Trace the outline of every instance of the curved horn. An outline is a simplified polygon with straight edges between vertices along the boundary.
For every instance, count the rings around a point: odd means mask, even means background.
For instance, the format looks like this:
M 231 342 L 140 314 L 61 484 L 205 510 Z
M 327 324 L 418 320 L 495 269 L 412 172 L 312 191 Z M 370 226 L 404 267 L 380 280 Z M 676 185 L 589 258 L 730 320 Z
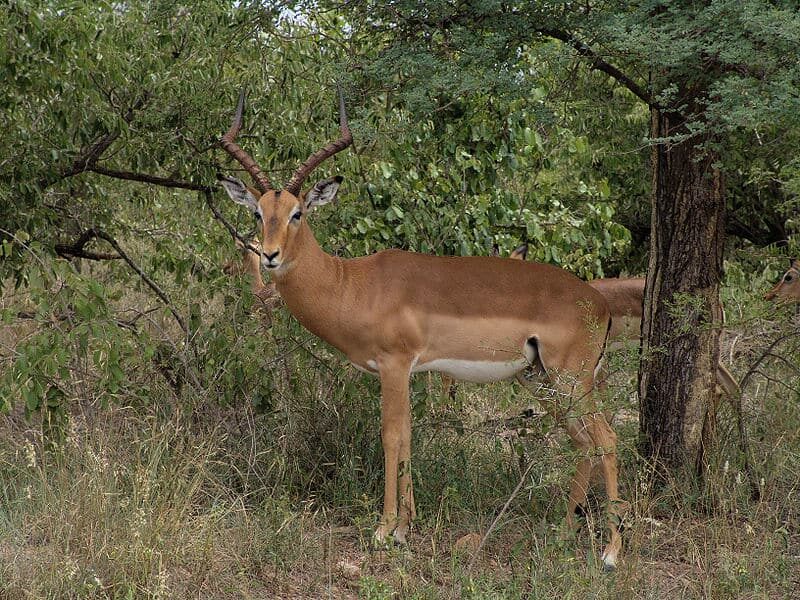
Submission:
M 252 158 L 237 144 L 234 141 L 242 125 L 245 96 L 244 89 L 240 94 L 235 115 L 230 128 L 220 139 L 220 145 L 235 159 L 243 166 L 252 177 L 256 185 L 263 194 L 272 189 L 271 183 L 267 177 Z
M 341 135 L 339 139 L 330 143 L 321 149 L 309 156 L 307 160 L 297 169 L 289 182 L 286 186 L 286 190 L 296 196 L 298 195 L 303 182 L 312 171 L 326 159 L 351 145 L 353 140 L 349 127 L 345 107 L 344 98 L 341 88 L 337 85 L 339 100 L 340 126 Z

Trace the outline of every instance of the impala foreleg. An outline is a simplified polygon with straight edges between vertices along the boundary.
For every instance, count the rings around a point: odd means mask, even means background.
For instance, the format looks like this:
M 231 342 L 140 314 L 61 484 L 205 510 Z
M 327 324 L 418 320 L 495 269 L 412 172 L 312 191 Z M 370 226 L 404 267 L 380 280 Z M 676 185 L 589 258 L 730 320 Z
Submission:
M 409 393 L 410 362 L 400 364 L 380 364 L 382 402 L 381 407 L 381 435 L 384 454 L 385 476 L 383 516 L 375 535 L 376 541 L 383 542 L 390 534 L 394 534 L 395 542 L 404 543 L 411 522 L 415 516 L 415 511 L 411 473 L 411 417 Z

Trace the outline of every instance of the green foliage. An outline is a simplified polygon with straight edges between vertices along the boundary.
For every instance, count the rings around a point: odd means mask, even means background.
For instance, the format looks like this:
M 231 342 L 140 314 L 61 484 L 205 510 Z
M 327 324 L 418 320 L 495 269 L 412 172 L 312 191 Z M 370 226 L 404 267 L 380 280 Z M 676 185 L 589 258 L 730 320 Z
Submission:
M 213 185 L 214 171 L 231 169 L 214 148 L 214 141 L 227 124 L 237 91 L 245 81 L 250 93 L 243 143 L 279 185 L 304 157 L 336 135 L 332 80 L 344 80 L 357 147 L 324 167 L 347 177 L 340 206 L 316 216 L 316 234 L 331 251 L 354 256 L 391 246 L 442 254 L 485 254 L 494 242 L 506 253 L 523 240 L 531 243 L 534 256 L 591 278 L 625 253 L 630 236 L 615 220 L 615 193 L 607 175 L 594 172 L 603 150 L 593 147 L 583 126 L 574 128 L 575 111 L 554 112 L 545 105 L 546 88 L 537 88 L 529 101 L 488 92 L 488 69 L 478 78 L 466 78 L 456 99 L 441 79 L 438 92 L 426 95 L 438 108 L 422 119 L 419 105 L 392 91 L 376 90 L 375 70 L 359 77 L 339 70 L 356 56 L 374 56 L 376 38 L 343 29 L 341 19 L 322 12 L 305 19 L 252 6 L 202 3 L 186 8 L 167 3 L 91 4 L 39 0 L 15 2 L 1 18 L 11 43 L 0 57 L 0 68 L 13 83 L 1 92 L 3 134 L 16 141 L 0 150 L 0 163 L 9 176 L 0 179 L 2 271 L 27 298 L 35 331 L 4 358 L 4 407 L 22 401 L 30 410 L 82 396 L 105 403 L 134 394 L 143 402 L 154 401 L 165 384 L 180 398 L 192 388 L 215 389 L 223 402 L 239 394 L 251 395 L 258 365 L 246 359 L 258 345 L 230 327 L 241 327 L 243 307 L 235 320 L 211 310 L 218 293 L 227 307 L 241 291 L 222 284 L 219 269 L 230 245 L 225 231 L 214 222 L 202 197 L 179 187 L 160 188 L 134 181 L 145 174 L 183 185 Z M 121 260 L 105 266 L 51 261 L 91 226 L 115 237 L 133 260 L 166 294 L 172 310 L 190 327 L 180 332 L 170 315 L 147 285 Z M 222 211 L 242 230 L 249 229 L 248 217 L 222 200 Z M 92 238 L 80 252 L 110 253 L 106 242 Z M 6 303 L 5 322 L 17 322 L 20 306 Z M 121 299 L 130 288 L 139 295 L 136 308 Z M 475 68 L 484 59 L 478 51 L 465 59 Z M 482 47 L 493 48 L 497 40 L 485 39 Z M 241 339 L 231 352 L 230 335 Z M 506 85 L 516 86 L 515 77 L 507 74 Z
M 128 382 L 122 366 L 126 358 L 132 355 L 129 340 L 115 322 L 110 303 L 115 295 L 96 280 L 83 277 L 73 271 L 67 263 L 46 263 L 42 258 L 39 245 L 35 241 L 27 247 L 30 261 L 25 271 L 27 304 L 31 309 L 18 313 L 19 306 L 4 308 L 3 321 L 8 323 L 23 315 L 38 327 L 21 343 L 16 346 L 9 368 L 4 370 L 0 383 L 4 388 L 2 409 L 7 410 L 14 401 L 21 401 L 28 412 L 43 408 L 58 409 L 67 395 L 67 389 L 74 395 L 76 385 L 85 385 L 87 381 L 79 381 L 81 372 L 88 374 L 91 365 L 99 400 L 104 402 L 116 396 Z
M 768 503 L 751 505 L 735 439 L 723 435 L 708 497 L 654 496 L 634 476 L 634 350 L 610 362 L 619 384 L 608 401 L 620 410 L 625 493 L 648 520 L 635 524 L 624 574 L 602 581 L 559 537 L 562 489 L 574 457 L 550 431 L 549 418 L 517 430 L 487 425 L 487 414 L 518 409 L 523 395 L 501 386 L 461 391 L 455 405 L 433 402 L 429 381 L 414 380 L 414 472 L 420 509 L 415 556 L 391 555 L 395 565 L 368 563 L 357 582 L 334 587 L 337 551 L 365 557 L 382 487 L 378 382 L 346 367 L 344 359 L 279 310 L 269 330 L 251 314 L 254 302 L 247 283 L 225 276 L 220 268 L 235 253 L 227 231 L 215 221 L 203 195 L 184 187 L 214 185 L 214 174 L 239 169 L 215 147 L 242 86 L 250 92 L 241 142 L 279 186 L 306 156 L 337 135 L 333 80 L 344 86 L 356 146 L 327 163 L 313 176 L 345 175 L 340 204 L 323 208 L 311 219 L 323 247 L 342 256 L 357 256 L 390 246 L 440 254 L 487 254 L 493 242 L 505 253 L 525 240 L 534 259 L 557 264 L 585 277 L 643 270 L 642 248 L 649 230 L 648 108 L 628 89 L 576 63 L 574 49 L 536 32 L 562 26 L 600 48 L 662 101 L 679 103 L 680 82 L 702 91 L 694 132 L 712 131 L 730 184 L 731 220 L 745 237 L 765 243 L 795 231 L 800 174 L 797 117 L 797 12 L 776 3 L 603 3 L 586 12 L 583 5 L 477 2 L 228 3 L 14 1 L 1 14 L 0 70 L 7 84 L 0 91 L 0 234 L 0 400 L 7 415 L 0 455 L 4 508 L 0 513 L 0 578 L 9 594 L 53 596 L 290 596 L 306 575 L 310 596 L 360 593 L 365 597 L 505 596 L 616 597 L 621 589 L 674 593 L 673 569 L 688 569 L 686 595 L 785 595 L 792 587 L 791 530 L 797 519 L 780 501 L 793 494 L 797 479 L 796 338 L 782 330 L 791 316 L 759 300 L 784 265 L 735 241 L 723 292 L 731 334 L 723 356 L 739 375 L 759 363 L 746 388 L 745 410 Z M 488 542 L 477 570 L 450 548 L 463 531 L 486 531 L 530 461 L 540 465 Z M 63 250 L 92 227 L 109 233 L 163 294 L 161 299 L 127 261 L 71 258 Z M 252 220 L 217 193 L 211 199 L 240 231 L 252 230 Z M 692 510 L 698 502 L 720 507 L 704 535 Z M 83 252 L 114 253 L 106 241 L 91 237 Z M 141 175 L 161 177 L 178 188 L 142 183 Z M 666 566 L 654 584 L 652 565 L 689 555 Z M 781 335 L 778 359 L 764 352 Z M 592 556 L 594 541 L 586 537 L 583 550 Z M 85 430 L 80 415 L 96 419 Z
M 478 96 L 456 103 L 447 119 L 438 116 L 416 121 L 408 111 L 399 109 L 383 116 L 373 128 L 396 132 L 383 143 L 384 155 L 363 170 L 368 195 L 376 211 L 366 215 L 345 205 L 340 218 L 355 220 L 358 244 L 341 239 L 339 244 L 355 255 L 390 246 L 437 254 L 486 254 L 493 243 L 499 243 L 505 255 L 522 241 L 530 242 L 536 259 L 561 264 L 587 277 L 602 273 L 600 263 L 623 252 L 629 237 L 625 230 L 613 222 L 614 212 L 607 179 L 594 179 L 588 172 L 594 157 L 585 136 L 577 136 L 566 127 L 556 127 L 553 132 L 531 128 L 530 115 L 523 107 L 507 104 L 495 97 Z M 577 175 L 564 176 L 574 169 Z
M 647 157 L 642 151 L 649 143 L 646 109 L 651 105 L 683 114 L 688 128 L 683 134 L 715 149 L 733 183 L 730 206 L 735 216 L 728 231 L 762 245 L 784 239 L 796 229 L 785 230 L 782 222 L 793 214 L 796 194 L 798 106 L 797 86 L 800 74 L 794 51 L 800 41 L 800 18 L 790 4 L 763 1 L 694 3 L 674 0 L 651 3 L 604 3 L 587 10 L 581 5 L 554 5 L 536 2 L 501 4 L 481 1 L 464 4 L 444 1 L 383 3 L 366 1 L 347 4 L 355 32 L 379 31 L 381 45 L 363 59 L 362 71 L 381 89 L 390 88 L 418 117 L 443 111 L 461 99 L 493 90 L 499 98 L 540 116 L 539 90 L 544 80 L 546 97 L 550 102 L 564 99 L 562 117 L 570 118 L 574 109 L 587 126 L 592 149 L 602 157 L 591 166 L 608 177 L 612 198 L 619 201 L 619 219 L 633 232 L 637 246 L 649 235 L 648 182 L 641 174 Z M 569 130 L 580 135 L 584 130 L 573 121 Z M 637 111 L 629 107 L 632 101 L 646 101 Z M 591 65 L 597 72 L 588 75 L 581 65 Z

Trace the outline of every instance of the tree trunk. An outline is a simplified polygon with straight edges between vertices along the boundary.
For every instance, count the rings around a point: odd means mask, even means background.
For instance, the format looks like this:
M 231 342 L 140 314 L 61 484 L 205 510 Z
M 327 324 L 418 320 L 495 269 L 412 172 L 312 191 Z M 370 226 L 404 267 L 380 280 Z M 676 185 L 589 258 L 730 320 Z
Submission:
M 654 144 L 652 152 L 653 187 L 650 254 L 642 326 L 642 359 L 639 376 L 640 412 L 640 452 L 665 467 L 675 469 L 692 462 L 698 468 L 703 464 L 704 434 L 713 431 L 713 411 L 708 411 L 715 403 L 715 366 L 718 360 L 722 310 L 719 297 L 724 237 L 724 183 L 716 162 L 716 152 L 698 146 L 707 140 L 695 138 Z M 679 114 L 651 109 L 651 135 L 653 139 L 662 139 L 687 133 Z

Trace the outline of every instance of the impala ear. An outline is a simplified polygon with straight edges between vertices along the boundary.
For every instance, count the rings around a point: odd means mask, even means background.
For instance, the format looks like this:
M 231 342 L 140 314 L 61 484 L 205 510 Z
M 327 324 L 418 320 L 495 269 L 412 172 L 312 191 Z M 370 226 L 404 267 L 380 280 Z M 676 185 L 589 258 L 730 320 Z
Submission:
M 303 196 L 305 210 L 309 210 L 317 206 L 320 206 L 328 203 L 335 199 L 337 193 L 340 185 L 343 180 L 343 176 L 335 176 L 318 182 L 310 189 Z
M 519 246 L 510 254 L 509 258 L 519 260 L 526 260 L 528 251 L 528 245 L 525 243 Z
M 233 201 L 238 204 L 245 206 L 251 210 L 251 212 L 256 213 L 259 207 L 258 202 L 258 198 L 255 191 L 245 185 L 242 181 L 237 178 L 219 175 L 218 180 Z

